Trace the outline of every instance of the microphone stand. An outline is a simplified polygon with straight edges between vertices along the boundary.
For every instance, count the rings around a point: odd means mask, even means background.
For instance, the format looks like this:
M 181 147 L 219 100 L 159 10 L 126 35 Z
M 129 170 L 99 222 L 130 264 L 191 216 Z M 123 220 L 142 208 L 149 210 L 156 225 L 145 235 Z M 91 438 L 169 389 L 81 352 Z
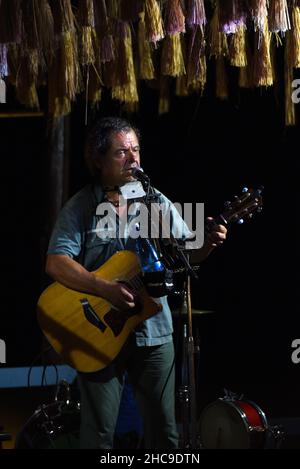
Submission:
M 182 312 L 186 311 L 188 324 L 184 326 L 182 369 L 182 383 L 179 390 L 179 397 L 181 402 L 182 412 L 182 434 L 180 438 L 180 447 L 187 449 L 197 449 L 198 445 L 197 426 L 196 384 L 195 373 L 195 364 L 194 360 L 195 350 L 192 327 L 191 290 L 191 276 L 198 281 L 198 276 L 191 266 L 189 260 L 189 254 L 184 252 L 184 248 L 180 245 L 171 232 L 170 237 L 171 244 L 178 257 L 183 263 L 185 271 L 185 278 L 183 292 L 183 303 L 181 309 Z M 160 194 L 155 192 L 153 187 L 150 184 L 150 180 L 148 176 L 144 174 L 140 180 L 146 193 L 145 199 L 145 203 L 148 209 L 149 224 L 151 230 L 151 201 L 157 201 Z M 150 237 L 156 248 L 159 256 L 163 258 L 161 248 L 157 239 Z M 161 234 L 162 232 L 162 224 L 159 216 L 159 228 Z
M 185 272 L 185 279 L 183 291 L 183 303 L 181 309 L 182 316 L 186 313 L 187 321 L 187 325 L 184 323 L 183 337 L 182 372 L 181 370 L 182 382 L 178 393 L 182 411 L 182 433 L 180 444 L 181 448 L 188 449 L 196 449 L 198 441 L 197 434 L 197 415 L 196 392 L 195 365 L 194 357 L 195 355 L 195 347 L 192 329 L 191 287 L 190 289 L 191 279 L 191 274 L 194 278 L 198 278 L 189 263 L 188 255 L 184 255 L 181 250 L 182 255 L 187 258 L 186 259 L 187 266 Z

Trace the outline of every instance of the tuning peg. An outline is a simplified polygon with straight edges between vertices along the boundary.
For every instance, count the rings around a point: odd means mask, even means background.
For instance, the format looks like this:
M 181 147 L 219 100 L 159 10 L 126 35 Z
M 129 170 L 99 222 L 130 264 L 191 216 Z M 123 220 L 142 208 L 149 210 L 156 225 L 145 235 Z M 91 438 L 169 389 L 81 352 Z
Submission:
M 237 223 L 241 225 L 242 223 L 243 225 L 244 221 L 243 219 L 239 219 Z
M 242 190 L 242 193 L 244 193 L 248 192 L 249 189 L 246 187 L 245 186 Z
M 230 201 L 226 201 L 224 204 L 225 209 L 226 208 L 230 208 L 231 206 L 231 202 Z
M 264 207 L 260 206 L 257 208 L 257 212 L 259 213 L 262 212 L 263 208 Z

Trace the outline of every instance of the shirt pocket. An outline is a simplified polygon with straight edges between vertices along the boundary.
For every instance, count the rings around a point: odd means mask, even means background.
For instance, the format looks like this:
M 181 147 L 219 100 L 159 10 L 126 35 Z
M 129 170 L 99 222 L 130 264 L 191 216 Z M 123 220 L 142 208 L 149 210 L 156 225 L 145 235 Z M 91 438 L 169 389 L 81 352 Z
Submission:
M 84 265 L 90 270 L 94 270 L 99 267 L 107 261 L 116 251 L 121 250 L 117 239 L 111 238 L 103 238 L 99 237 L 95 231 L 91 231 L 87 233 L 86 238 L 85 248 Z

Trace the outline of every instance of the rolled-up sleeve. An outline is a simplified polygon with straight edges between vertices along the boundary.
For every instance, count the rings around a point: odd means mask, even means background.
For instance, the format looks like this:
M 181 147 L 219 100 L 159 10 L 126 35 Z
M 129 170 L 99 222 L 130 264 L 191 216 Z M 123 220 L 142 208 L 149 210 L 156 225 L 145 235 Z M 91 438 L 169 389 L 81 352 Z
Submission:
M 80 213 L 81 211 L 75 210 L 73 203 L 67 203 L 65 207 L 61 211 L 54 227 L 49 244 L 47 254 L 63 254 L 73 258 L 79 256 L 82 244 L 83 226 Z

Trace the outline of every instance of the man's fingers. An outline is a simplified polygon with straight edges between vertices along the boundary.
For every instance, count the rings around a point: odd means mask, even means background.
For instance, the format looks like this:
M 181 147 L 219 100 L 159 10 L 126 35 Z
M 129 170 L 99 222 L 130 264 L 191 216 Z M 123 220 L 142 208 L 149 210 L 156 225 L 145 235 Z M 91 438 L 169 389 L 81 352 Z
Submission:
M 126 300 L 128 302 L 133 302 L 134 300 L 134 296 L 130 291 L 129 289 L 124 286 L 123 285 L 121 290 L 125 301 Z

